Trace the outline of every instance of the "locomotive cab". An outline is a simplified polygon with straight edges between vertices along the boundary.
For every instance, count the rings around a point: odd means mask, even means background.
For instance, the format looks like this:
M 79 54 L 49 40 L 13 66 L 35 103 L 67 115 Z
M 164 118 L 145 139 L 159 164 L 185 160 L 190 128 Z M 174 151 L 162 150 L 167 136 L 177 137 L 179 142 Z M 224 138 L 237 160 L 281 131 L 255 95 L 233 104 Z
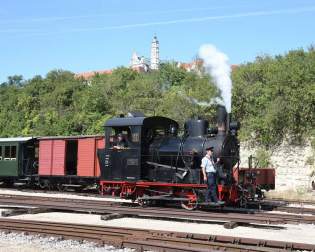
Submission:
M 122 120 L 122 118 L 118 118 L 116 119 L 112 119 L 107 122 L 105 126 L 105 158 L 104 167 L 101 166 L 101 175 L 104 179 L 109 180 L 118 181 L 123 180 L 132 181 L 140 179 L 140 161 L 141 145 L 140 141 L 141 131 L 140 121 L 135 118 L 135 120 Z
M 147 180 L 148 178 L 149 170 L 146 158 L 148 154 L 148 148 L 154 138 L 155 142 L 159 139 L 163 140 L 167 134 L 176 134 L 174 128 L 178 128 L 177 122 L 168 118 L 155 116 L 156 117 L 126 117 L 114 118 L 107 121 L 105 125 L 105 159 L 101 166 L 101 175 L 103 179 L 114 181 L 132 181 Z M 170 130 L 173 126 L 173 132 L 171 133 Z M 123 144 L 118 142 L 123 140 Z

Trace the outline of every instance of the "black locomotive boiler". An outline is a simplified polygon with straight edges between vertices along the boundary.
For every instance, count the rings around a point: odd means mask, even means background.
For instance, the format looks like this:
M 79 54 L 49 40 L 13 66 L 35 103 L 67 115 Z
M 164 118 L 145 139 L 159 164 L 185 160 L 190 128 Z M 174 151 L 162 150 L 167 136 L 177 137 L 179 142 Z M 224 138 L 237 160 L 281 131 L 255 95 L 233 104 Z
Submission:
M 238 188 L 233 177 L 233 167 L 239 163 L 239 143 L 237 137 L 238 123 L 232 122 L 224 107 L 218 106 L 216 127 L 209 128 L 209 121 L 201 119 L 193 119 L 185 122 L 183 135 L 179 136 L 178 131 L 179 126 L 177 122 L 168 118 L 155 116 L 154 117 L 134 116 L 115 118 L 108 120 L 105 125 L 105 150 L 98 152 L 101 164 L 101 174 L 100 185 L 102 194 L 110 194 L 138 201 L 141 204 L 160 201 L 180 201 L 183 207 L 193 209 L 204 201 L 204 195 L 207 186 L 203 182 L 200 164 L 207 147 L 214 147 L 214 157 L 220 160 L 217 167 L 218 179 L 218 198 L 228 204 L 237 204 L 240 197 Z M 120 146 L 117 139 L 118 134 L 123 137 L 124 145 Z

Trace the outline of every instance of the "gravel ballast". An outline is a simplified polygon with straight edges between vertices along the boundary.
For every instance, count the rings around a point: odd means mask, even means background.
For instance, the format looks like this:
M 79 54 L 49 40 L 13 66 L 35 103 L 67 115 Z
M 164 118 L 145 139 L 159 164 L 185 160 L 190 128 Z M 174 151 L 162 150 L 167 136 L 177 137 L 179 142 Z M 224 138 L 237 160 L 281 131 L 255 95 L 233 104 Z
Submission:
M 94 252 L 132 252 L 135 250 L 129 249 L 117 249 L 112 246 L 105 245 L 101 247 L 94 243 L 88 242 L 81 242 L 70 240 L 61 240 L 55 237 L 42 237 L 38 235 L 27 235 L 15 233 L 8 233 L 0 232 L 0 252 L 87 252 L 85 251 Z

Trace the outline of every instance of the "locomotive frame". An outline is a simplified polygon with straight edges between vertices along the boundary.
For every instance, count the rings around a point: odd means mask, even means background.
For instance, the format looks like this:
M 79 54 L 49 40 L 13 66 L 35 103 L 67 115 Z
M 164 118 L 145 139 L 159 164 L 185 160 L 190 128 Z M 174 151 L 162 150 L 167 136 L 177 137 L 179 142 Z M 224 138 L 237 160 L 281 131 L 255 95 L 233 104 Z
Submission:
M 178 123 L 166 117 L 130 117 L 114 118 L 107 121 L 105 125 L 105 149 L 99 153 L 101 168 L 100 190 L 102 194 L 106 194 L 136 201 L 141 205 L 157 202 L 170 201 L 180 202 L 183 208 L 191 210 L 200 205 L 204 205 L 204 195 L 207 188 L 201 177 L 200 161 L 206 147 L 210 144 L 216 144 L 216 152 L 225 160 L 223 164 L 230 166 L 234 164 L 238 165 L 238 143 L 235 128 L 226 130 L 226 114 L 225 110 L 219 114 L 219 123 L 224 124 L 223 130 L 214 134 L 208 134 L 208 122 L 204 120 L 193 120 L 187 123 L 185 136 L 180 138 L 171 130 L 178 127 Z M 238 186 L 230 176 L 228 185 L 223 183 L 217 186 L 219 200 L 234 205 L 238 203 L 240 197 Z M 116 149 L 114 145 L 117 134 L 123 134 L 128 143 L 128 147 Z M 222 148 L 223 143 L 234 150 L 233 155 Z M 207 205 L 218 206 L 216 202 Z M 233 167 L 229 167 L 231 174 Z M 194 149 L 198 145 L 199 150 Z

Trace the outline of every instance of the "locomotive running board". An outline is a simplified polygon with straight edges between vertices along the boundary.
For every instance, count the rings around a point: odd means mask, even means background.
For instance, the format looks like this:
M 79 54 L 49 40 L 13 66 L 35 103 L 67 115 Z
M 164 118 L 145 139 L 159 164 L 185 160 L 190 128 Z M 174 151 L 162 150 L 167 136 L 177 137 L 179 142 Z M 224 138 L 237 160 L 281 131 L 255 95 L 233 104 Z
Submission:
M 224 206 L 225 202 L 221 201 L 223 202 L 206 202 L 198 203 L 199 206 L 203 206 L 216 207 L 220 207 Z
M 175 201 L 189 201 L 189 199 L 187 198 L 179 198 L 178 196 L 178 198 L 166 196 L 146 196 L 142 197 L 139 197 L 138 200 L 160 200 Z
M 188 170 L 184 168 L 181 168 L 173 166 L 166 165 L 158 163 L 147 161 L 146 163 L 153 166 L 157 166 L 169 169 L 177 170 L 186 172 L 184 171 Z

